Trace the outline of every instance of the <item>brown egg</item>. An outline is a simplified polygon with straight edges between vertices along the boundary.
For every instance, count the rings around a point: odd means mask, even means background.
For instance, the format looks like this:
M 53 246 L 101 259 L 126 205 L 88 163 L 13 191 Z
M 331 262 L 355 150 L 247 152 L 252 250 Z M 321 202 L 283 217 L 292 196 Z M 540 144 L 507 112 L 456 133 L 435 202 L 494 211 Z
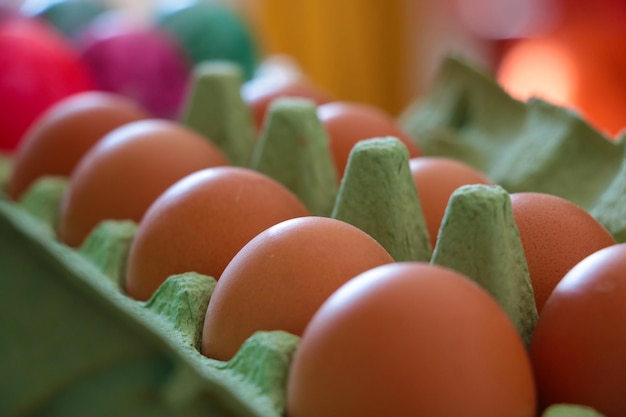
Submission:
M 193 271 L 219 279 L 226 265 L 245 244 L 257 234 L 275 224 L 291 218 L 310 215 L 298 198 L 281 184 L 267 176 L 249 169 L 233 167 L 222 167 L 202 170 L 180 180 L 159 197 L 150 208 L 141 222 L 130 250 L 125 285 L 127 295 L 142 300 L 148 299 L 169 275 Z
M 121 125 L 149 117 L 147 112 L 134 102 L 123 96 L 111 93 L 91 91 L 72 95 L 55 104 L 36 120 L 26 133 L 14 158 L 13 170 L 7 188 L 8 195 L 16 201 L 38 178 L 48 175 L 68 177 L 84 154 L 107 133 Z
M 585 210 L 565 199 L 548 194 L 528 192 L 511 194 L 511 207 L 524 249 L 535 297 L 536 306 L 539 311 L 555 287 L 571 268 L 588 256 L 601 249 L 616 244 L 615 240 L 603 226 Z
M 209 357 L 222 360 L 230 359 L 246 339 L 258 330 L 284 330 L 300 336 L 308 322 L 320 305 L 341 285 L 358 274 L 376 266 L 393 262 L 393 258 L 373 238 L 354 226 L 332 218 L 310 216 L 285 221 L 261 233 L 248 243 L 230 262 L 218 282 L 208 307 L 204 324 L 202 353 Z
M 60 239 L 71 247 L 80 245 L 93 228 L 103 220 L 112 219 L 140 221 L 144 213 L 156 198 L 170 186 L 188 174 L 208 167 L 228 165 L 228 161 L 219 150 L 206 139 L 181 125 L 163 120 L 150 119 L 127 124 L 110 132 L 85 154 L 71 175 L 68 188 L 61 205 L 58 229 Z
M 403 131 L 393 118 L 381 109 L 364 103 L 350 102 L 332 102 L 318 106 L 317 113 L 320 120 L 328 132 L 332 153 L 337 171 L 340 177 L 343 175 L 351 150 L 358 141 L 367 139 L 390 136 L 396 137 L 407 147 L 410 157 L 416 157 L 422 154 L 407 133 Z
M 440 157 L 419 157 L 410 159 L 409 163 L 411 172 L 418 191 L 419 198 L 430 239 L 431 247 L 435 247 L 440 226 L 450 197 L 455 190 L 463 185 L 480 184 L 488 185 L 493 184 L 485 175 L 476 169 L 462 162 L 448 158 Z
M 534 369 L 540 403 L 539 412 L 543 414 L 545 409 L 556 404 L 577 404 L 591 407 L 599 413 L 595 416 L 616 417 L 626 416 L 626 398 L 624 391 L 626 380 L 626 283 L 624 272 L 626 268 L 626 243 L 620 243 L 600 250 L 588 256 L 570 270 L 554 289 L 544 305 L 535 329 L 529 350 Z
M 292 361 L 288 377 L 286 413 L 289 417 L 352 417 L 411 416 L 437 417 L 464 416 L 499 417 L 505 416 L 536 417 L 536 397 L 531 365 L 523 342 L 506 314 L 495 300 L 476 283 L 454 271 L 426 263 L 396 263 L 373 268 L 352 279 L 336 291 L 318 310 L 305 330 Z

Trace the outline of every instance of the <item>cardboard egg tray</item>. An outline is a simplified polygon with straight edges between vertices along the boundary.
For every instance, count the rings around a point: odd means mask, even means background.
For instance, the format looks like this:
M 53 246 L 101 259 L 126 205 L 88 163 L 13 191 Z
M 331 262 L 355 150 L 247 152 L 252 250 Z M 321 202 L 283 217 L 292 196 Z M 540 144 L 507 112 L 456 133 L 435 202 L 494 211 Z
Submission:
M 612 140 L 589 125 L 575 111 L 549 103 L 539 98 L 532 98 L 526 102 L 515 100 L 500 87 L 491 76 L 459 59 L 449 58 L 442 65 L 429 94 L 417 99 L 400 117 L 401 124 L 414 139 L 422 151 L 429 156 L 446 156 L 460 160 L 478 169 L 510 193 L 527 191 L 542 192 L 562 197 L 582 207 L 603 224 L 619 243 L 626 240 L 626 130 Z
M 285 378 L 290 356 L 297 343 L 297 337 L 280 331 L 259 333 L 251 337 L 230 362 L 220 362 L 203 357 L 199 352 L 202 325 L 214 279 L 194 273 L 171 277 L 148 302 L 137 302 L 123 295 L 119 288 L 119 280 L 127 249 L 135 227 L 127 222 L 104 222 L 77 251 L 55 241 L 50 220 L 54 215 L 59 179 L 48 178 L 38 183 L 19 205 L 5 200 L 0 201 L 0 263 L 2 270 L 0 301 L 3 307 L 0 322 L 3 338 L 0 348 L 0 368 L 3 374 L 0 390 L 0 415 L 7 416 L 202 416 L 280 416 L 283 405 Z
M 73 249 L 56 240 L 55 225 L 60 200 L 67 186 L 66 178 L 46 177 L 36 182 L 18 203 L 0 195 L 0 331 L 2 338 L 0 345 L 0 416 L 198 416 L 279 417 L 284 414 L 286 381 L 290 360 L 300 338 L 280 330 L 257 332 L 246 341 L 232 361 L 224 362 L 204 357 L 199 352 L 203 322 L 215 280 L 193 272 L 170 277 L 146 303 L 131 299 L 121 292 L 127 252 L 138 225 L 128 221 L 103 221 L 80 248 Z M 457 190 L 449 202 L 436 247 L 430 249 L 416 191 L 411 186 L 407 151 L 394 138 L 379 138 L 356 145 L 340 187 L 315 192 L 299 189 L 301 182 L 292 181 L 290 188 L 319 211 L 359 226 L 380 241 L 396 260 L 420 260 L 450 267 L 477 281 L 501 303 L 527 343 L 537 318 L 527 265 L 510 208 L 509 191 L 501 186 L 468 185 Z M 436 85 L 433 94 L 406 111 L 403 121 L 427 154 L 449 155 L 471 162 L 510 186 L 513 177 L 488 157 L 495 155 L 491 142 L 497 143 L 503 155 L 522 145 L 497 142 L 505 129 L 498 126 L 511 120 L 486 111 L 493 86 L 473 69 L 456 60 L 448 60 L 441 71 L 446 86 Z M 573 185 L 571 191 L 579 190 L 580 199 L 600 209 L 611 192 L 590 192 L 586 184 Z M 599 415 L 585 408 L 562 405 L 547 410 L 543 416 Z M 551 172 L 554 145 L 544 144 L 538 170 Z M 571 151 L 566 158 L 578 163 L 585 146 L 580 140 L 570 145 L 563 140 L 558 143 Z M 273 170 L 272 158 L 263 158 L 259 151 L 256 166 L 277 178 L 285 175 Z M 610 160 L 623 146 L 604 139 L 597 145 Z M 7 157 L 0 162 L 0 190 L 7 181 L 11 161 Z M 298 158 L 303 163 L 317 167 L 329 150 L 316 145 L 323 158 Z M 514 156 L 506 157 L 513 173 L 536 172 L 513 162 Z M 525 184 L 541 185 L 541 191 L 557 186 L 539 181 L 529 173 Z M 617 186 L 605 167 L 595 166 L 608 185 Z M 599 134 L 574 122 L 574 129 L 590 130 L 593 141 Z M 563 185 L 576 180 L 554 174 Z M 615 165 L 613 174 L 621 170 L 621 161 Z M 554 128 L 566 133 L 573 127 Z M 611 231 L 622 233 L 618 224 Z M 544 141 L 552 140 L 545 130 Z M 600 157 L 585 155 L 594 162 Z

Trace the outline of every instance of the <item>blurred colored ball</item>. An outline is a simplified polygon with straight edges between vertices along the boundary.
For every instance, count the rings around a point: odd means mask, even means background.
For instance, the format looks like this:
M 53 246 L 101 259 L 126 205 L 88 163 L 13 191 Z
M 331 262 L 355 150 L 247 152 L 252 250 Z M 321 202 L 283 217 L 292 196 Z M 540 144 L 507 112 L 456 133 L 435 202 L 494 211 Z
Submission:
M 250 79 L 253 75 L 257 62 L 257 55 L 256 46 L 250 29 L 244 20 L 232 9 L 216 2 L 210 3 L 197 3 L 176 9 L 161 11 L 157 19 L 157 25 L 172 34 L 183 47 L 191 60 L 196 64 L 208 60 L 225 60 L 233 62 L 241 66 L 246 79 Z
M 107 14 L 95 20 L 83 34 L 81 41 L 83 60 L 93 73 L 99 88 L 111 92 L 122 94 L 135 100 L 157 118 L 177 119 L 186 92 L 191 66 L 184 53 L 175 40 L 163 31 L 155 27 L 133 23 L 115 14 Z
M 58 100 L 77 92 L 93 89 L 94 85 L 89 69 L 81 62 L 78 52 L 58 32 L 45 22 L 34 18 L 1 19 L 0 27 L 0 151 L 10 152 L 15 149 L 27 128 L 43 111 Z
M 80 36 L 81 31 L 94 19 L 101 14 L 109 10 L 102 2 L 86 0 L 58 0 L 48 4 L 36 11 L 36 15 L 50 23 L 71 40 Z

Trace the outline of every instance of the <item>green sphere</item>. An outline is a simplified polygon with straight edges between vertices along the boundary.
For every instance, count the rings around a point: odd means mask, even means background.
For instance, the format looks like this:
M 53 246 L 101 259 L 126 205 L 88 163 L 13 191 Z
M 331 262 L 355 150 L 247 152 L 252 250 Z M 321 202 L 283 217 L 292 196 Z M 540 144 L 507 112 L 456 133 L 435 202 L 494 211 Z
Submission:
M 82 30 L 94 19 L 108 10 L 106 6 L 100 2 L 85 0 L 61 0 L 49 4 L 45 7 L 39 10 L 36 15 L 47 21 L 55 27 L 68 38 L 75 40 L 80 36 Z
M 160 13 L 156 19 L 156 24 L 171 34 L 180 44 L 186 52 L 190 60 L 195 64 L 210 60 L 223 60 L 233 62 L 241 66 L 242 72 L 246 79 L 252 78 L 257 64 L 257 50 L 251 28 L 247 25 L 243 18 L 230 8 L 218 3 L 198 3 Z

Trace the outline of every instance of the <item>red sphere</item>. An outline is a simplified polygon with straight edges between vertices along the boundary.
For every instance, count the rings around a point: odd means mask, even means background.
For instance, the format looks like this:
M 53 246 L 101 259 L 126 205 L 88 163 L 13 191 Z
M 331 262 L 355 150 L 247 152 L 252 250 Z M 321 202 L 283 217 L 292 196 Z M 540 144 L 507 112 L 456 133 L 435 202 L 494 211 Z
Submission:
M 80 60 L 78 54 L 66 40 L 48 24 L 36 19 L 21 18 L 0 21 L 0 98 L 0 151 L 11 152 L 16 148 L 23 135 L 32 122 L 46 109 L 59 100 L 74 93 L 95 88 L 90 73 Z

